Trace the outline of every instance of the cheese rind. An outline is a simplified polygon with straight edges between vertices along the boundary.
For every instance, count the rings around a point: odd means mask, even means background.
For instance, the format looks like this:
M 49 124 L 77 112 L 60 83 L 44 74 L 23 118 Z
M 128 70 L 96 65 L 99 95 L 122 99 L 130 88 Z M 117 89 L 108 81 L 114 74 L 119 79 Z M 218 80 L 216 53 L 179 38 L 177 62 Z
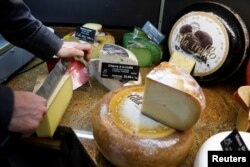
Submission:
M 169 128 L 141 114 L 139 109 L 141 104 L 140 98 L 143 92 L 143 87 L 137 86 L 132 86 L 130 87 L 125 87 L 115 90 L 109 92 L 98 102 L 93 110 L 92 125 L 93 129 L 93 133 L 97 147 L 104 157 L 116 166 L 123 167 L 176 167 L 186 158 L 192 146 L 194 137 L 194 133 L 192 129 L 183 132 L 175 131 L 169 135 L 168 130 Z
M 158 66 L 156 67 L 147 75 L 146 80 L 144 95 L 142 106 L 142 113 L 162 123 L 175 129 L 183 131 L 188 129 L 192 127 L 198 120 L 201 112 L 206 107 L 205 97 L 200 87 L 190 74 L 187 73 L 180 68 L 174 65 L 167 62 L 163 62 Z
M 64 75 L 49 99 L 47 105 L 48 110 L 36 131 L 37 136 L 40 137 L 52 137 L 56 129 L 59 124 L 62 117 L 72 97 L 73 91 L 73 87 L 72 80 L 70 75 Z

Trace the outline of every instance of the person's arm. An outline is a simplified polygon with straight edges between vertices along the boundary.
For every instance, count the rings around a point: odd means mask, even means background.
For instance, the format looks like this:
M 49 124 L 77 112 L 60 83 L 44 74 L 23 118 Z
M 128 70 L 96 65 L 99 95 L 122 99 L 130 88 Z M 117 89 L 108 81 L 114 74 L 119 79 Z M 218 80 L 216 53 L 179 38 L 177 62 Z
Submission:
M 56 35 L 52 32 L 38 20 L 32 16 L 30 10 L 25 3 L 21 0 L 1 0 L 0 3 L 0 32 L 7 40 L 15 45 L 25 49 L 31 52 L 42 59 L 46 60 L 56 54 L 63 45 L 63 41 Z

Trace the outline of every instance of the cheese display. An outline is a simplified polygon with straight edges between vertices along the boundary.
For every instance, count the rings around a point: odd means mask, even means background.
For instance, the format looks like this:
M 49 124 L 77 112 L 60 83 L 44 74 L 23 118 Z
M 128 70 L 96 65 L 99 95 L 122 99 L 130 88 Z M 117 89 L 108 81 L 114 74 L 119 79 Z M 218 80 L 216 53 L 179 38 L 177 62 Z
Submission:
M 227 131 L 225 132 L 221 132 L 212 136 L 208 139 L 202 145 L 197 153 L 194 163 L 194 167 L 208 167 L 208 151 L 223 151 L 221 146 L 220 143 L 223 140 L 232 132 Z M 250 133 L 244 132 L 239 132 L 244 142 L 249 149 L 250 147 Z M 225 163 L 220 163 L 223 164 Z
M 238 112 L 237 123 L 236 128 L 241 131 L 246 131 L 250 132 L 250 86 L 241 86 L 235 93 L 235 97 L 236 99 L 243 108 L 243 110 L 239 110 Z
M 141 67 L 148 67 L 152 65 L 153 64 L 159 64 L 162 58 L 162 54 L 163 55 L 161 47 L 157 44 L 150 40 L 145 32 L 143 32 L 143 30 L 139 28 L 134 28 L 134 30 L 133 32 L 125 33 L 123 36 L 123 46 L 134 53 L 138 60 L 140 68 Z
M 149 55 L 143 54 L 145 53 L 133 52 L 133 51 L 137 48 L 142 48 L 146 51 L 147 50 L 149 50 L 151 54 L 151 57 L 152 61 L 147 64 L 143 64 L 145 68 L 145 66 L 150 66 L 152 64 L 158 64 L 162 58 L 162 53 L 161 49 L 158 45 L 153 42 L 149 40 L 138 38 L 129 40 L 127 48 L 132 51 L 138 59 L 139 63 L 145 61 L 146 58 L 147 60 Z
M 156 67 L 146 76 L 144 96 L 142 106 L 142 113 L 154 119 L 175 129 L 183 131 L 188 129 L 192 127 L 198 120 L 201 113 L 205 108 L 206 104 L 205 97 L 201 88 L 191 75 L 175 65 L 167 62 L 163 62 Z
M 192 57 L 196 62 L 193 75 L 198 82 L 202 84 L 214 84 L 225 80 L 229 78 L 238 71 L 238 70 L 244 63 L 247 57 L 249 44 L 249 37 L 247 29 L 244 22 L 236 12 L 228 7 L 222 4 L 214 2 L 199 2 L 187 7 L 180 12 L 176 21 L 172 27 L 168 41 L 168 47 L 171 56 L 174 51 L 180 52 L 183 56 Z
M 107 88 L 110 90 L 116 89 L 124 86 L 133 85 L 137 85 L 141 84 L 141 77 L 139 73 L 138 80 L 133 81 L 120 79 L 119 78 L 115 79 L 111 78 L 102 78 L 101 75 L 102 63 L 113 63 L 118 64 L 133 65 L 138 66 L 138 62 L 136 58 L 132 52 L 120 46 L 112 44 L 105 44 L 101 50 L 100 52 L 100 56 L 99 60 L 93 61 L 91 63 L 89 69 L 90 67 L 90 75 L 94 77 L 102 84 Z
M 138 61 L 138 65 L 141 67 L 147 67 L 151 66 L 153 61 L 153 57 L 152 53 L 149 48 L 148 48 L 144 45 L 139 44 L 141 43 L 132 42 L 134 43 L 130 43 L 127 47 L 129 51 L 130 50 L 136 57 Z
M 95 35 L 95 39 L 93 45 L 92 43 L 91 55 L 91 59 L 98 59 L 99 57 L 99 53 L 103 46 L 107 43 L 115 44 L 115 39 L 111 34 L 107 32 L 103 32 L 102 25 L 97 23 L 87 23 L 82 26 L 83 27 L 88 28 L 96 31 Z M 84 43 L 86 42 L 81 40 L 77 37 L 75 37 L 75 33 L 73 32 L 64 36 L 63 39 L 65 41 L 74 41 Z
M 72 97 L 73 91 L 73 87 L 72 80 L 70 75 L 64 75 L 60 81 L 59 82 L 56 88 L 53 92 L 50 98 L 48 99 L 47 106 L 48 109 L 44 117 L 36 131 L 37 136 L 40 137 L 52 137 L 68 105 L 69 104 Z
M 177 131 L 146 116 L 141 113 L 141 107 L 144 91 L 144 87 L 140 86 L 129 86 L 108 92 L 98 103 L 93 110 L 92 120 L 93 134 L 98 148 L 105 158 L 116 166 L 123 167 L 155 167 L 156 165 L 162 167 L 176 167 L 181 162 L 182 162 L 189 152 L 193 142 L 194 137 L 194 133 L 192 129 L 183 132 Z

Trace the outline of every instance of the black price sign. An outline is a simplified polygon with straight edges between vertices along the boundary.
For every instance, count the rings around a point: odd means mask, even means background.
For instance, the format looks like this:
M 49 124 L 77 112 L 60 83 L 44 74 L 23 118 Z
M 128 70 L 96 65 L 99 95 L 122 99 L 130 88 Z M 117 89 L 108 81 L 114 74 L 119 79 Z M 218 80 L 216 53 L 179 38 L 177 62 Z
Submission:
M 239 133 L 237 129 L 234 129 L 221 143 L 221 145 L 224 151 L 248 151 L 247 147 Z
M 77 27 L 76 30 L 75 36 L 79 38 L 84 41 L 91 43 L 93 43 L 95 39 L 95 32 L 96 32 L 95 30 L 83 27 Z
M 122 64 L 108 63 L 104 63 L 103 61 L 101 69 L 101 77 L 104 78 L 110 78 L 120 80 L 131 80 L 136 81 L 138 80 L 139 72 L 139 66 L 133 65 Z
M 157 30 L 155 26 L 154 28 L 154 24 L 153 26 L 148 20 L 143 27 L 142 29 L 148 36 L 151 40 L 158 44 L 159 44 L 164 40 L 165 36 L 159 31 L 158 32 L 158 28 Z

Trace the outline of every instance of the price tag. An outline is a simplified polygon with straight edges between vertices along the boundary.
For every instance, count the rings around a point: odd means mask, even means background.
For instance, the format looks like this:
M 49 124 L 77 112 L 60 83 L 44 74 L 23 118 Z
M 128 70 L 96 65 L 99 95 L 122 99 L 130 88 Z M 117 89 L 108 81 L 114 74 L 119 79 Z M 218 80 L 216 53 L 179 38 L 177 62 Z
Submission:
M 139 76 L 139 66 L 133 65 L 122 64 L 108 63 L 104 63 L 103 61 L 101 69 L 101 77 L 104 78 L 110 78 L 120 80 L 130 80 L 137 81 Z
M 147 21 L 143 27 L 142 29 L 148 36 L 151 40 L 158 44 L 159 44 L 164 40 L 165 36 L 160 32 L 159 32 L 157 28 L 148 21 Z
M 76 31 L 75 36 L 79 38 L 84 41 L 91 43 L 94 43 L 95 37 L 95 32 L 96 32 L 95 30 L 84 27 L 80 27 L 80 26 L 76 28 Z
M 224 151 L 248 151 L 248 149 L 241 136 L 240 135 L 240 134 L 237 129 L 234 129 L 221 143 L 221 145 Z

